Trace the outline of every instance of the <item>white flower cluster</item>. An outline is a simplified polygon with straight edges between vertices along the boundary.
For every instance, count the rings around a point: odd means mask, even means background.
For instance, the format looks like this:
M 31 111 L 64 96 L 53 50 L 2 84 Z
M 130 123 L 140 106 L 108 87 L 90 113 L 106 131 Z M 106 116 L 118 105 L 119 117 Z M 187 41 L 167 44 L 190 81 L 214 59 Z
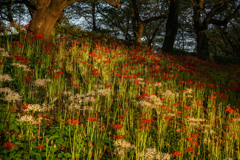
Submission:
M 194 96 L 191 95 L 193 92 L 192 88 L 187 88 L 185 89 L 186 97 L 190 98 Z
M 49 111 L 54 108 L 52 107 L 55 105 L 48 105 L 44 103 L 43 103 L 41 107 L 39 104 L 29 104 L 27 108 L 28 109 L 23 110 L 26 111 L 31 111 L 36 112 L 36 111 L 40 112 L 44 112 Z
M 81 110 L 93 111 L 94 110 L 93 107 L 89 106 L 85 106 L 81 107 L 81 105 L 75 103 L 71 103 L 68 107 L 68 108 L 70 111 Z
M 6 87 L 4 88 L 0 88 L 0 93 L 4 93 L 5 95 L 10 93 L 13 92 L 10 88 Z
M 9 92 L 7 96 L 6 94 L 3 100 L 6 101 L 10 102 L 13 101 L 14 102 L 22 100 L 20 95 L 18 94 L 20 93 L 14 92 L 10 92 L 10 94 Z
M 70 91 L 63 91 L 62 94 L 66 96 L 71 96 L 72 92 Z
M 36 87 L 42 87 L 46 86 L 47 81 L 48 82 L 51 82 L 51 79 L 36 79 L 35 82 L 33 82 Z
M 97 84 L 99 85 L 94 85 L 95 88 L 99 89 L 103 89 L 104 87 L 105 86 L 101 85 Z
M 10 75 L 6 74 L 3 74 L 5 75 L 0 74 L 0 81 L 13 81 L 12 77 Z
M 112 89 L 109 88 L 105 89 L 100 89 L 95 92 L 100 95 L 105 96 L 110 94 L 111 90 Z
M 145 100 L 143 100 L 139 102 L 138 102 L 135 104 L 142 106 L 140 107 L 145 107 L 151 109 L 160 107 L 162 104 L 163 106 L 163 104 L 160 98 L 159 99 L 156 95 L 152 95 L 149 97 L 145 97 Z
M 156 159 L 163 160 L 170 160 L 172 157 L 170 154 L 166 153 L 157 152 L 156 148 L 146 148 L 144 152 L 138 153 L 138 156 L 144 159 L 145 160 L 152 160 Z
M 15 66 L 16 66 L 20 68 L 23 68 L 24 71 L 31 71 L 27 66 L 22 64 L 17 63 L 13 63 L 10 65 Z
M 95 97 L 93 96 L 100 95 L 105 96 L 110 94 L 111 90 L 112 89 L 109 88 L 105 89 L 100 89 L 96 91 L 92 91 L 94 90 L 88 92 L 88 93 L 85 94 L 87 95 L 83 94 L 77 94 L 74 96 L 73 97 L 71 91 L 65 91 L 61 93 L 65 95 L 70 97 L 68 97 L 69 102 L 70 101 L 73 101 L 80 104 L 84 103 L 85 104 L 90 102 L 95 103 L 96 101 Z
M 188 94 L 192 94 L 193 91 L 192 88 L 186 88 L 186 89 L 185 93 Z
M 204 145 L 205 144 L 211 143 L 211 140 L 209 138 L 205 138 L 203 141 Z
M 124 156 L 127 151 L 127 150 L 132 149 L 130 150 L 135 150 L 138 148 L 134 145 L 130 145 L 132 144 L 124 140 L 120 139 L 119 139 L 115 141 L 113 145 L 116 147 L 117 147 L 114 151 L 113 153 L 116 154 Z
M 188 119 L 187 117 L 187 121 L 194 122 L 202 122 L 206 120 L 199 118 L 197 119 L 189 117 Z
M 160 82 L 158 82 L 153 85 L 156 87 L 162 87 L 164 85 Z
M 0 52 L 1 54 L 0 55 L 4 57 L 10 57 L 9 53 L 4 51 L 6 50 L 4 48 L 0 48 Z
M 28 122 L 32 124 L 40 124 L 42 119 L 42 117 L 41 117 L 36 120 L 35 119 L 32 115 L 24 115 L 26 116 L 22 116 L 19 120 L 18 118 L 17 121 L 22 122 Z
M 179 97 L 179 93 L 173 93 L 172 91 L 168 90 L 165 91 L 165 92 L 161 94 L 163 96 L 167 98 L 174 99 L 175 97 Z

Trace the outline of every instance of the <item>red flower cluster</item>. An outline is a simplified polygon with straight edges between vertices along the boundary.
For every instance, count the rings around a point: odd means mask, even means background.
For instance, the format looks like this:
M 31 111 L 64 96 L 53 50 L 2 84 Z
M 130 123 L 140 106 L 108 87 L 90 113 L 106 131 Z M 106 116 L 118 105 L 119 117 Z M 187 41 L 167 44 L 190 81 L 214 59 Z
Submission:
M 4 144 L 4 148 L 10 150 L 14 148 L 14 145 L 10 142 L 5 142 Z
M 141 99 L 145 97 L 150 97 L 150 95 L 146 93 L 144 93 L 137 98 L 140 99 Z
M 173 153 L 173 157 L 180 157 L 181 155 L 181 153 L 176 151 Z
M 29 104 L 24 104 L 22 107 L 23 110 L 27 109 L 27 108 Z
M 194 148 L 193 147 L 189 147 L 186 149 L 189 153 L 189 151 L 193 152 L 194 150 Z
M 120 125 L 116 124 L 112 127 L 115 129 L 121 129 L 123 127 L 119 124 Z
M 80 122 L 77 120 L 73 120 L 69 119 L 68 118 L 67 123 L 73 125 L 78 125 Z
M 124 139 L 124 136 L 122 135 L 116 135 L 118 136 L 114 136 L 114 140 L 120 139 Z
M 93 117 L 90 117 L 86 120 L 92 122 L 96 121 L 98 120 Z
M 39 150 L 41 150 L 45 148 L 46 147 L 42 145 L 38 145 L 37 148 Z
M 147 118 L 147 119 L 140 120 L 141 123 L 149 124 L 153 123 L 151 118 Z

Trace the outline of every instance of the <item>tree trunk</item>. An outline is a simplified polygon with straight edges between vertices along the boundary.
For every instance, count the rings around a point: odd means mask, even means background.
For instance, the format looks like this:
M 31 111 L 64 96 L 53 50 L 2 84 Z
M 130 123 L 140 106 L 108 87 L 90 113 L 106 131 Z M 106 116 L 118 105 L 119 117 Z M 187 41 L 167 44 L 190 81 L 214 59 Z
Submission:
M 96 24 L 96 19 L 95 14 L 96 10 L 95 12 L 96 6 L 96 2 L 97 1 L 93 0 L 92 5 L 92 14 L 93 26 L 92 31 L 95 32 L 97 31 Z
M 58 2 L 58 3 L 54 0 L 51 1 L 47 0 L 40 0 L 42 1 L 38 1 L 37 8 L 37 9 L 34 13 L 32 20 L 31 20 L 28 28 L 28 32 L 32 32 L 34 34 L 43 34 L 44 38 L 48 44 L 49 43 L 52 42 L 52 33 L 55 24 L 61 15 L 64 9 L 64 8 L 68 6 L 66 2 Z
M 169 11 L 168 19 L 166 25 L 166 33 L 162 49 L 163 52 L 167 52 L 168 53 L 172 52 L 173 46 L 176 38 L 178 27 L 178 16 L 179 10 L 180 0 L 171 0 L 170 4 Z
M 204 30 L 202 31 L 198 31 L 197 34 L 197 48 L 198 58 L 204 60 L 209 60 L 210 54 L 209 52 L 209 48 L 208 39 L 206 35 L 206 31 Z
M 135 41 L 141 43 L 142 43 L 141 38 L 143 31 L 144 27 L 144 23 L 141 23 L 139 21 L 134 31 L 135 33 Z

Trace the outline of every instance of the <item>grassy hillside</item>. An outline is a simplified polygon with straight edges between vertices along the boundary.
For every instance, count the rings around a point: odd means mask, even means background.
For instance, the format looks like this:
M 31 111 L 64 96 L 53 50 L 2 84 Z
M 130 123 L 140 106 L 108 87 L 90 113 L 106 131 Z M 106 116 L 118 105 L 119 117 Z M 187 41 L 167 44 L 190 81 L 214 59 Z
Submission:
M 240 159 L 240 139 L 239 135 L 240 127 L 240 116 L 239 112 L 240 96 L 240 67 L 236 65 L 221 66 L 215 63 L 202 61 L 190 56 L 172 56 L 168 54 L 154 54 L 153 49 L 142 46 L 131 45 L 118 42 L 107 38 L 81 37 L 77 41 L 67 42 L 67 37 L 61 37 L 54 43 L 48 44 L 42 43 L 41 35 L 29 35 L 21 35 L 19 41 L 8 41 L 0 50 L 0 123 L 0 158 L 17 160 L 28 159 L 107 159 L 135 160 L 156 159 L 181 159 L 185 160 L 192 159 Z

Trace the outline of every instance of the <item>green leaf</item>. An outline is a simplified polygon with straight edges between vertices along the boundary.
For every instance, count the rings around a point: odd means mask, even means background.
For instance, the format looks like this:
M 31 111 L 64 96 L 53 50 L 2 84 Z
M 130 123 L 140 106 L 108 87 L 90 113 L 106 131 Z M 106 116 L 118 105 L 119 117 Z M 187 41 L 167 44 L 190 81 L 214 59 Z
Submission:
M 24 157 L 25 159 L 29 159 L 30 155 L 28 154 L 24 154 Z
M 63 145 L 64 145 L 64 139 L 62 138 L 58 138 L 60 139 L 56 139 L 56 143 Z
M 17 125 L 13 123 L 11 124 L 9 129 L 12 130 L 13 130 L 17 129 Z
M 53 137 L 52 135 L 49 139 L 49 141 L 59 137 L 60 136 L 55 135 Z
M 62 158 L 63 156 L 62 152 L 61 154 L 60 152 L 58 155 L 58 158 Z
M 3 123 L 0 123 L 0 129 L 4 128 L 3 127 Z
M 30 153 L 30 155 L 41 156 L 40 154 L 31 150 Z
M 67 158 L 71 158 L 73 156 L 71 154 L 67 152 L 66 154 L 65 152 L 64 156 Z

